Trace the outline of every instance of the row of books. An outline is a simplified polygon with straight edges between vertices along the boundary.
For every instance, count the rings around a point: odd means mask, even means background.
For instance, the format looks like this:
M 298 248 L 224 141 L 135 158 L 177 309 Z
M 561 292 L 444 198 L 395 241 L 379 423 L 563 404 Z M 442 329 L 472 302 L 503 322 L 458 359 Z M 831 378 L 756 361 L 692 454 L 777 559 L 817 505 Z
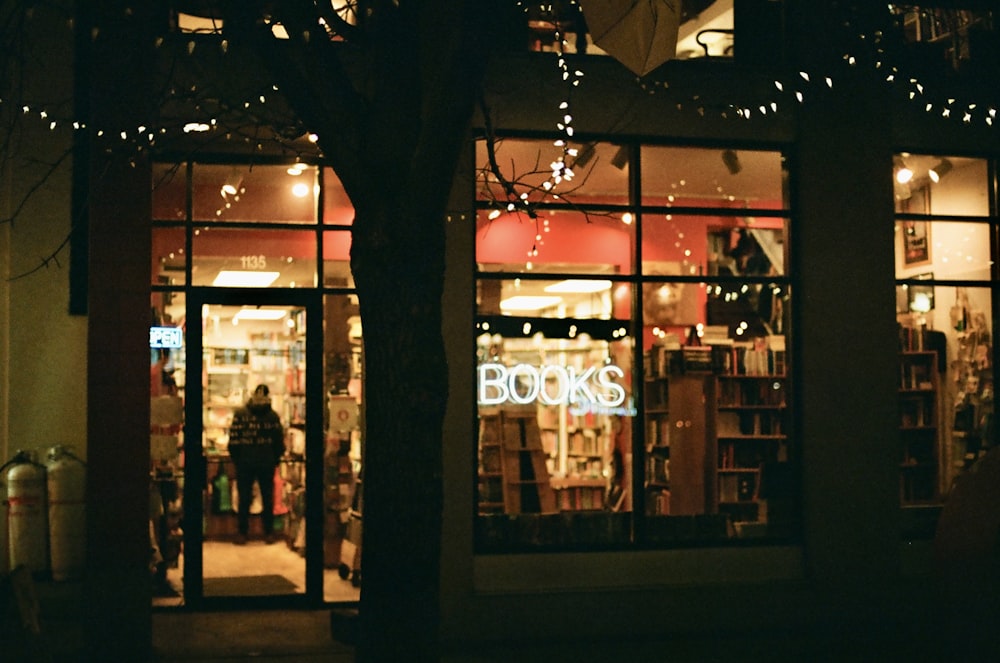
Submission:
M 644 354 L 644 370 L 647 378 L 658 378 L 680 373 L 711 373 L 733 375 L 785 375 L 787 368 L 787 356 L 783 335 L 775 335 L 737 342 L 727 337 L 710 337 L 708 342 L 702 337 L 702 345 L 656 344 Z
M 783 435 L 783 415 L 779 412 L 719 412 L 717 416 L 717 436 L 722 437 L 757 436 L 761 435 L 770 436 Z
M 592 456 L 604 454 L 604 437 L 595 434 L 595 431 L 589 429 L 585 431 L 578 430 L 569 434 L 568 438 L 567 451 L 570 455 L 590 455 Z
M 652 454 L 647 457 L 647 467 L 646 480 L 647 484 L 652 484 L 664 487 L 669 485 L 670 479 L 670 458 Z
M 762 449 L 758 444 L 749 445 L 730 442 L 719 444 L 718 453 L 718 469 L 743 469 L 756 470 L 770 458 L 786 455 L 775 450 Z
M 670 422 L 664 417 L 653 417 L 647 419 L 646 434 L 645 442 L 648 447 L 658 447 L 669 446 L 670 442 Z
M 720 380 L 717 402 L 719 407 L 767 406 L 781 408 L 786 405 L 786 386 L 782 380 Z
M 599 509 L 603 509 L 605 505 L 605 489 L 597 487 L 570 487 L 556 491 L 557 505 L 561 511 L 590 510 Z

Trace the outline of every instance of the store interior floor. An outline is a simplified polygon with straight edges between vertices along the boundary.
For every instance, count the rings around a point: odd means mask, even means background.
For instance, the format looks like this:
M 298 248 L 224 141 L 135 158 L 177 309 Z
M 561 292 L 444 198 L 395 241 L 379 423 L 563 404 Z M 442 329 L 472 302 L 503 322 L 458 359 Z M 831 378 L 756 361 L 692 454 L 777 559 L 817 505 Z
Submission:
M 241 595 L 245 589 L 249 595 L 304 593 L 305 560 L 299 553 L 281 541 L 267 544 L 259 540 L 252 540 L 244 545 L 236 545 L 229 541 L 204 541 L 203 546 L 203 574 L 206 596 L 212 591 L 217 591 L 216 595 Z M 324 598 L 326 602 L 355 602 L 359 600 L 360 588 L 354 586 L 350 579 L 341 579 L 338 567 L 324 569 Z M 157 607 L 176 607 L 184 604 L 183 589 L 183 553 L 176 568 L 168 568 L 167 579 L 177 596 L 154 596 L 153 605 Z M 228 579 L 247 578 L 248 582 L 243 585 L 236 584 L 236 590 Z

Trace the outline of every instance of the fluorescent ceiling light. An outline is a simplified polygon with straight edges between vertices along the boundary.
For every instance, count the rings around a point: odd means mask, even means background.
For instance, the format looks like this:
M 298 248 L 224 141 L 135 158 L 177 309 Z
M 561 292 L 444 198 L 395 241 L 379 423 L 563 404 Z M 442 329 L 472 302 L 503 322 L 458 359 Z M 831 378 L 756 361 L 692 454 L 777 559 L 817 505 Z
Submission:
M 287 310 L 283 309 L 251 308 L 242 308 L 234 315 L 233 320 L 268 320 L 270 321 L 283 319 L 287 314 Z
M 612 285 L 611 280 L 601 279 L 597 280 L 593 279 L 568 279 L 563 281 L 549 285 L 544 288 L 545 292 L 554 293 L 589 294 L 600 292 L 610 289 Z
M 547 308 L 558 304 L 562 302 L 562 298 L 557 296 L 537 296 L 519 295 L 505 299 L 500 302 L 500 308 L 504 311 L 535 311 Z
M 213 282 L 213 286 L 220 287 L 268 287 L 280 276 L 280 272 L 274 271 L 253 271 L 231 270 L 221 270 Z

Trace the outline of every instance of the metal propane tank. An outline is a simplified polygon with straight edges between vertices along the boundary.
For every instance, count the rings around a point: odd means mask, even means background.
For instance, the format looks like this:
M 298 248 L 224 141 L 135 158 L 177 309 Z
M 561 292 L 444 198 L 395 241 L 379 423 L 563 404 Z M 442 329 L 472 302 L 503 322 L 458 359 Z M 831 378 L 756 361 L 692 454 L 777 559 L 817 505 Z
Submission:
M 46 504 L 46 486 L 45 467 L 37 462 L 37 454 L 33 451 L 20 450 L 4 467 L 7 486 L 9 566 L 12 570 L 23 564 L 34 574 L 42 574 L 48 570 L 47 540 L 48 536 Z
M 50 557 L 52 578 L 57 581 L 76 579 L 82 577 L 85 563 L 85 503 L 86 465 L 73 452 L 72 447 L 57 445 L 48 450 L 46 467 L 48 502 L 48 522 Z

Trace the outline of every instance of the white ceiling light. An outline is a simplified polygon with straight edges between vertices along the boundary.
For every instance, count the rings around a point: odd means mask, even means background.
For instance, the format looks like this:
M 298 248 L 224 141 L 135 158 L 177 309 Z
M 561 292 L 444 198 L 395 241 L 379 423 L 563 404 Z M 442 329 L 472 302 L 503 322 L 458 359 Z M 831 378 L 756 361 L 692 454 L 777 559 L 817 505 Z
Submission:
M 234 169 L 226 179 L 220 189 L 221 195 L 225 198 L 228 196 L 235 196 L 240 193 L 243 182 L 242 175 Z
M 562 298 L 557 296 L 538 296 L 518 295 L 505 299 L 500 302 L 500 309 L 503 311 L 536 311 L 554 306 L 562 302 Z
M 612 285 L 611 280 L 597 279 L 569 279 L 549 285 L 544 288 L 545 292 L 553 293 L 576 294 L 590 294 L 604 291 L 610 289 Z
M 280 320 L 287 315 L 287 311 L 283 309 L 251 308 L 242 308 L 234 315 L 233 319 L 234 323 L 238 320 L 247 320 L 270 321 Z
M 268 287 L 280 276 L 280 272 L 272 271 L 253 271 L 231 270 L 221 270 L 213 282 L 213 286 L 220 287 Z

